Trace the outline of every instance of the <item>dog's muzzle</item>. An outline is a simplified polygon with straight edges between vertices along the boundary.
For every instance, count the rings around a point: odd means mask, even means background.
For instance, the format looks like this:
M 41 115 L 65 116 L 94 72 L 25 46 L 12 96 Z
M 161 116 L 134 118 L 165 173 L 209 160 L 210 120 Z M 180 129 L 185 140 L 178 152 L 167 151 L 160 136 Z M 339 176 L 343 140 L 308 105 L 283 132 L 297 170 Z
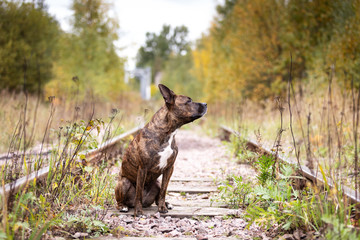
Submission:
M 206 114 L 207 110 L 207 104 L 205 103 L 201 103 L 201 104 L 203 108 L 202 116 Z
M 196 119 L 200 118 L 206 114 L 207 110 L 207 104 L 205 103 L 198 103 L 199 105 L 198 113 L 193 115 L 192 117 L 192 121 L 196 120 Z

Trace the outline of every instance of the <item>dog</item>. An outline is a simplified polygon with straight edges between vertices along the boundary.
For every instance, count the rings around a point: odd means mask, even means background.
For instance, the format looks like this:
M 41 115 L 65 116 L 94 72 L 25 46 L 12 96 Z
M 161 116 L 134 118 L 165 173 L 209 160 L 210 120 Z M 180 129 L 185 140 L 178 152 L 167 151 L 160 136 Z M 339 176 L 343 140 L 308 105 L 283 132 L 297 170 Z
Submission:
M 203 103 L 193 102 L 191 98 L 183 95 L 177 95 L 165 85 L 159 84 L 159 90 L 164 99 L 165 103 L 153 116 L 150 122 L 145 125 L 134 138 L 129 145 L 124 154 L 118 181 L 115 190 L 115 195 L 117 203 L 117 209 L 122 212 L 128 212 L 130 208 L 134 208 L 134 216 L 143 215 L 142 207 L 149 207 L 155 202 L 160 213 L 165 213 L 173 207 L 165 201 L 166 192 L 172 174 L 174 169 L 174 165 L 178 152 L 178 148 L 176 144 L 175 137 L 177 130 L 184 125 L 202 117 L 207 111 L 207 104 Z M 161 185 L 158 179 L 162 173 L 162 178 Z

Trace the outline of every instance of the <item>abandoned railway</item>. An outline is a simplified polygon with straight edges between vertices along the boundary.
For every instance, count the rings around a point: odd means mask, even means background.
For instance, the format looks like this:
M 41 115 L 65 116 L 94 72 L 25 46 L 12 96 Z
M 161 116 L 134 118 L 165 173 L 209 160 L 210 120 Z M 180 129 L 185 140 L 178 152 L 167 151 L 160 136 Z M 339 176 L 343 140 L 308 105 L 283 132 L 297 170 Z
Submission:
M 164 214 L 158 213 L 155 205 L 144 210 L 145 217 L 133 218 L 133 210 L 126 213 L 121 213 L 114 208 L 107 209 L 104 219 L 113 229 L 122 228 L 120 236 L 124 239 L 129 239 L 151 237 L 172 237 L 178 239 L 196 237 L 196 239 L 234 239 L 238 238 L 247 239 L 257 238 L 268 239 L 267 235 L 255 224 L 248 226 L 241 209 L 229 209 L 226 204 L 214 200 L 218 192 L 218 179 L 223 179 L 232 174 L 242 176 L 251 180 L 256 174 L 250 165 L 244 164 L 240 165 L 230 160 L 226 149 L 220 140 L 199 135 L 194 132 L 182 130 L 178 132 L 177 137 L 179 148 L 179 153 L 174 172 L 168 189 L 167 200 L 173 204 L 175 208 Z M 106 155 L 113 154 L 122 154 L 116 151 L 122 148 L 118 144 L 124 144 L 124 139 L 130 139 L 140 130 L 139 126 L 106 142 L 96 149 L 83 153 L 89 163 L 94 164 Z M 19 191 L 26 189 L 29 183 L 46 178 L 49 172 L 48 166 L 1 187 L 1 194 L 7 198 Z M 324 180 L 311 170 L 304 166 L 301 166 L 299 174 L 311 182 L 318 184 L 324 184 Z M 360 202 L 359 196 L 349 188 L 342 187 L 344 193 L 352 203 L 356 204 Z M 272 155 L 270 150 L 258 145 L 255 141 L 246 140 L 248 148 L 254 151 L 261 151 Z M 231 134 L 241 137 L 237 132 L 221 125 L 220 130 L 223 139 L 228 139 Z M 120 166 L 111 166 L 110 174 L 117 174 Z M 107 239 L 112 238 L 117 239 L 115 235 L 111 234 L 103 237 L 97 239 Z M 73 238 L 90 236 L 86 233 L 71 236 Z M 289 164 L 295 164 L 289 160 L 279 157 L 282 162 Z M 330 186 L 334 186 L 328 178 L 327 180 Z

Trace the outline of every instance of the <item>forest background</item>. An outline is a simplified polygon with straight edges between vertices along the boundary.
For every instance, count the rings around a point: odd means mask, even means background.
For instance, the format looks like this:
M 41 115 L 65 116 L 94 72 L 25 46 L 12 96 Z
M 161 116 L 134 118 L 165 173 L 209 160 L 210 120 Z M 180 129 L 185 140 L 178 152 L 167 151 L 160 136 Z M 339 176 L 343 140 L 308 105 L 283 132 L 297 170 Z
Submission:
M 207 33 L 195 43 L 187 42 L 187 26 L 170 27 L 165 24 L 161 33 L 148 33 L 146 43 L 139 49 L 137 66 L 152 66 L 153 79 L 158 72 L 162 72 L 164 82 L 180 92 L 190 95 L 201 95 L 205 100 L 225 102 L 230 99 L 249 98 L 258 101 L 281 94 L 285 90 L 291 53 L 293 57 L 293 76 L 299 83 L 316 82 L 320 84 L 325 82 L 331 65 L 335 65 L 337 78 L 342 79 L 345 73 L 359 79 L 359 14 L 359 1 L 353 0 L 342 1 L 338 0 L 330 1 L 321 0 L 313 1 L 302 0 L 298 1 L 257 0 L 253 1 L 227 0 L 224 4 L 217 7 L 217 13 Z M 41 92 L 44 96 L 53 95 L 61 98 L 70 94 L 74 75 L 79 79 L 80 91 L 84 94 L 91 89 L 97 97 L 108 100 L 115 100 L 120 93 L 128 90 L 124 82 L 124 59 L 117 57 L 114 41 L 118 38 L 119 25 L 116 20 L 106 15 L 112 4 L 101 1 L 74 0 L 72 6 L 74 13 L 72 20 L 72 31 L 68 33 L 62 31 L 56 19 L 47 12 L 46 1 L 41 0 L 36 2 L 0 1 L 1 20 L 0 25 L 0 74 L 1 78 L 0 89 L 12 92 L 19 92 L 25 89 L 31 93 Z M 27 78 L 24 85 L 24 73 Z
M 138 50 L 137 67 L 151 66 L 152 72 L 152 93 L 157 99 L 155 82 L 156 76 L 160 74 L 163 82 L 176 92 L 191 96 L 210 104 L 209 111 L 221 115 L 225 106 L 233 105 L 247 100 L 265 106 L 268 100 L 286 95 L 287 83 L 289 76 L 290 55 L 292 55 L 292 74 L 298 94 L 303 95 L 307 91 L 313 92 L 328 85 L 330 71 L 333 75 L 332 80 L 341 89 L 350 89 L 350 78 L 358 85 L 360 70 L 359 66 L 360 38 L 360 0 L 283 0 L 227 0 L 217 7 L 217 13 L 209 27 L 209 31 L 194 43 L 187 40 L 188 30 L 186 26 L 174 26 L 164 25 L 161 33 L 147 33 L 145 44 Z M 72 4 L 73 15 L 71 21 L 72 31 L 64 32 L 55 18 L 49 14 L 44 0 L 30 1 L 0 1 L 0 88 L 4 106 L 9 102 L 7 96 L 13 96 L 24 93 L 40 97 L 41 104 L 48 104 L 48 96 L 55 96 L 55 102 L 60 105 L 67 101 L 75 98 L 84 101 L 126 103 L 120 106 L 140 105 L 141 101 L 138 92 L 138 80 L 132 79 L 126 84 L 124 66 L 126 59 L 118 57 L 114 41 L 119 38 L 119 25 L 116 19 L 107 14 L 112 5 L 105 0 L 74 0 Z M 3 120 L 6 113 L 2 111 Z

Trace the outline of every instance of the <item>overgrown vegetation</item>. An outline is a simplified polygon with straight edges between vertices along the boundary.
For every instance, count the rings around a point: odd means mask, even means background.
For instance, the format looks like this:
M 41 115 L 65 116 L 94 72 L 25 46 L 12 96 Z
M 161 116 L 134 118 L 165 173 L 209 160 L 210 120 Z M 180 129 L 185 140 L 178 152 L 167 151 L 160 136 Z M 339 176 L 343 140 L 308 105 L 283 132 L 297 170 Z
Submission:
M 292 232 L 298 229 L 302 229 L 313 237 L 320 234 L 328 239 L 358 239 L 358 232 L 353 228 L 349 228 L 349 225 L 354 224 L 353 207 L 348 201 L 342 193 L 341 185 L 337 185 L 333 188 L 326 184 L 324 187 L 308 184 L 301 186 L 302 177 L 296 175 L 296 166 L 280 164 L 280 170 L 274 178 L 272 175 L 272 169 L 275 157 L 266 155 L 260 155 L 252 165 L 258 170 L 256 181 L 253 179 L 244 179 L 240 176 L 229 176 L 228 179 L 222 182 L 219 187 L 220 192 L 216 200 L 224 202 L 234 208 L 243 208 L 245 211 L 243 216 L 248 220 L 248 226 L 255 223 L 266 229 L 271 236 L 278 236 L 287 232 Z
M 357 139 L 359 104 L 358 99 L 360 99 L 359 90 L 351 82 L 352 90 L 336 96 L 340 98 L 343 105 L 339 108 L 335 107 L 334 95 L 339 93 L 333 90 L 332 74 L 324 98 L 316 101 L 323 101 L 324 107 L 319 119 L 312 118 L 312 111 L 318 108 L 311 104 L 307 107 L 305 102 L 314 98 L 306 96 L 301 97 L 294 91 L 290 66 L 288 86 L 287 110 L 284 104 L 278 102 L 282 99 L 276 99 L 272 113 L 279 123 L 271 126 L 275 121 L 266 121 L 262 119 L 255 131 L 256 140 L 260 146 L 269 147 L 267 152 L 261 150 L 255 161 L 251 157 L 249 161 L 257 171 L 256 186 L 249 189 L 249 180 L 236 177 L 232 177 L 233 183 L 229 185 L 229 181 L 225 181 L 226 187 L 221 187 L 219 199 L 226 202 L 234 207 L 243 207 L 246 211 L 245 217 L 249 219 L 249 224 L 256 223 L 261 225 L 266 229 L 273 231 L 277 234 L 301 229 L 307 232 L 312 232 L 312 236 L 320 234 L 329 239 L 358 239 L 359 235 L 356 227 L 358 226 L 357 209 L 343 192 L 345 184 L 355 190 L 355 196 L 358 195 L 358 176 L 351 177 L 353 172 L 358 173 L 358 143 Z M 324 184 L 310 183 L 304 184 L 305 180 L 300 172 L 305 164 L 319 178 L 323 180 Z M 232 151 L 236 157 L 247 156 L 245 144 L 241 144 L 244 140 L 237 139 L 240 135 L 232 139 Z M 251 125 L 245 126 L 249 120 L 253 122 L 255 118 L 249 118 L 244 114 L 238 124 L 240 129 L 249 129 Z M 268 140 L 264 139 L 259 129 L 265 127 L 268 132 L 267 138 L 275 136 L 275 140 L 271 146 Z M 281 162 L 279 158 L 280 155 L 287 158 L 293 159 L 294 165 Z M 347 111 L 345 106 L 346 102 L 350 105 Z M 320 135 L 314 138 L 313 131 Z M 343 130 L 345 126 L 349 127 L 347 131 Z M 244 201 L 244 192 L 248 201 Z M 314 128 L 315 123 L 320 129 Z M 251 115 L 251 109 L 246 113 Z
M 108 138 L 112 122 L 117 113 L 113 111 L 113 116 L 107 124 L 98 119 L 93 119 L 93 114 L 87 121 L 81 120 L 66 124 L 53 132 L 57 137 L 58 141 L 49 158 L 45 160 L 41 154 L 29 159 L 22 157 L 11 158 L 8 164 L 3 165 L 0 177 L 3 190 L 8 180 L 12 181 L 21 177 L 21 173 L 27 174 L 48 165 L 49 170 L 45 179 L 35 179 L 31 181 L 18 192 L 14 194 L 11 190 L 8 196 L 1 195 L 0 218 L 2 222 L 0 229 L 0 236 L 5 239 L 39 239 L 59 235 L 69 237 L 78 233 L 94 236 L 109 232 L 109 226 L 103 221 L 108 209 L 113 206 L 113 192 L 115 180 L 115 176 L 108 173 L 113 162 L 107 160 L 106 156 L 101 157 L 102 161 L 96 166 L 90 165 L 85 154 L 87 150 L 97 148 L 100 143 Z M 15 149 L 27 141 L 22 133 L 13 135 L 14 148 L 8 151 L 26 154 L 26 149 Z M 98 137 L 101 133 L 103 137 L 99 143 Z

